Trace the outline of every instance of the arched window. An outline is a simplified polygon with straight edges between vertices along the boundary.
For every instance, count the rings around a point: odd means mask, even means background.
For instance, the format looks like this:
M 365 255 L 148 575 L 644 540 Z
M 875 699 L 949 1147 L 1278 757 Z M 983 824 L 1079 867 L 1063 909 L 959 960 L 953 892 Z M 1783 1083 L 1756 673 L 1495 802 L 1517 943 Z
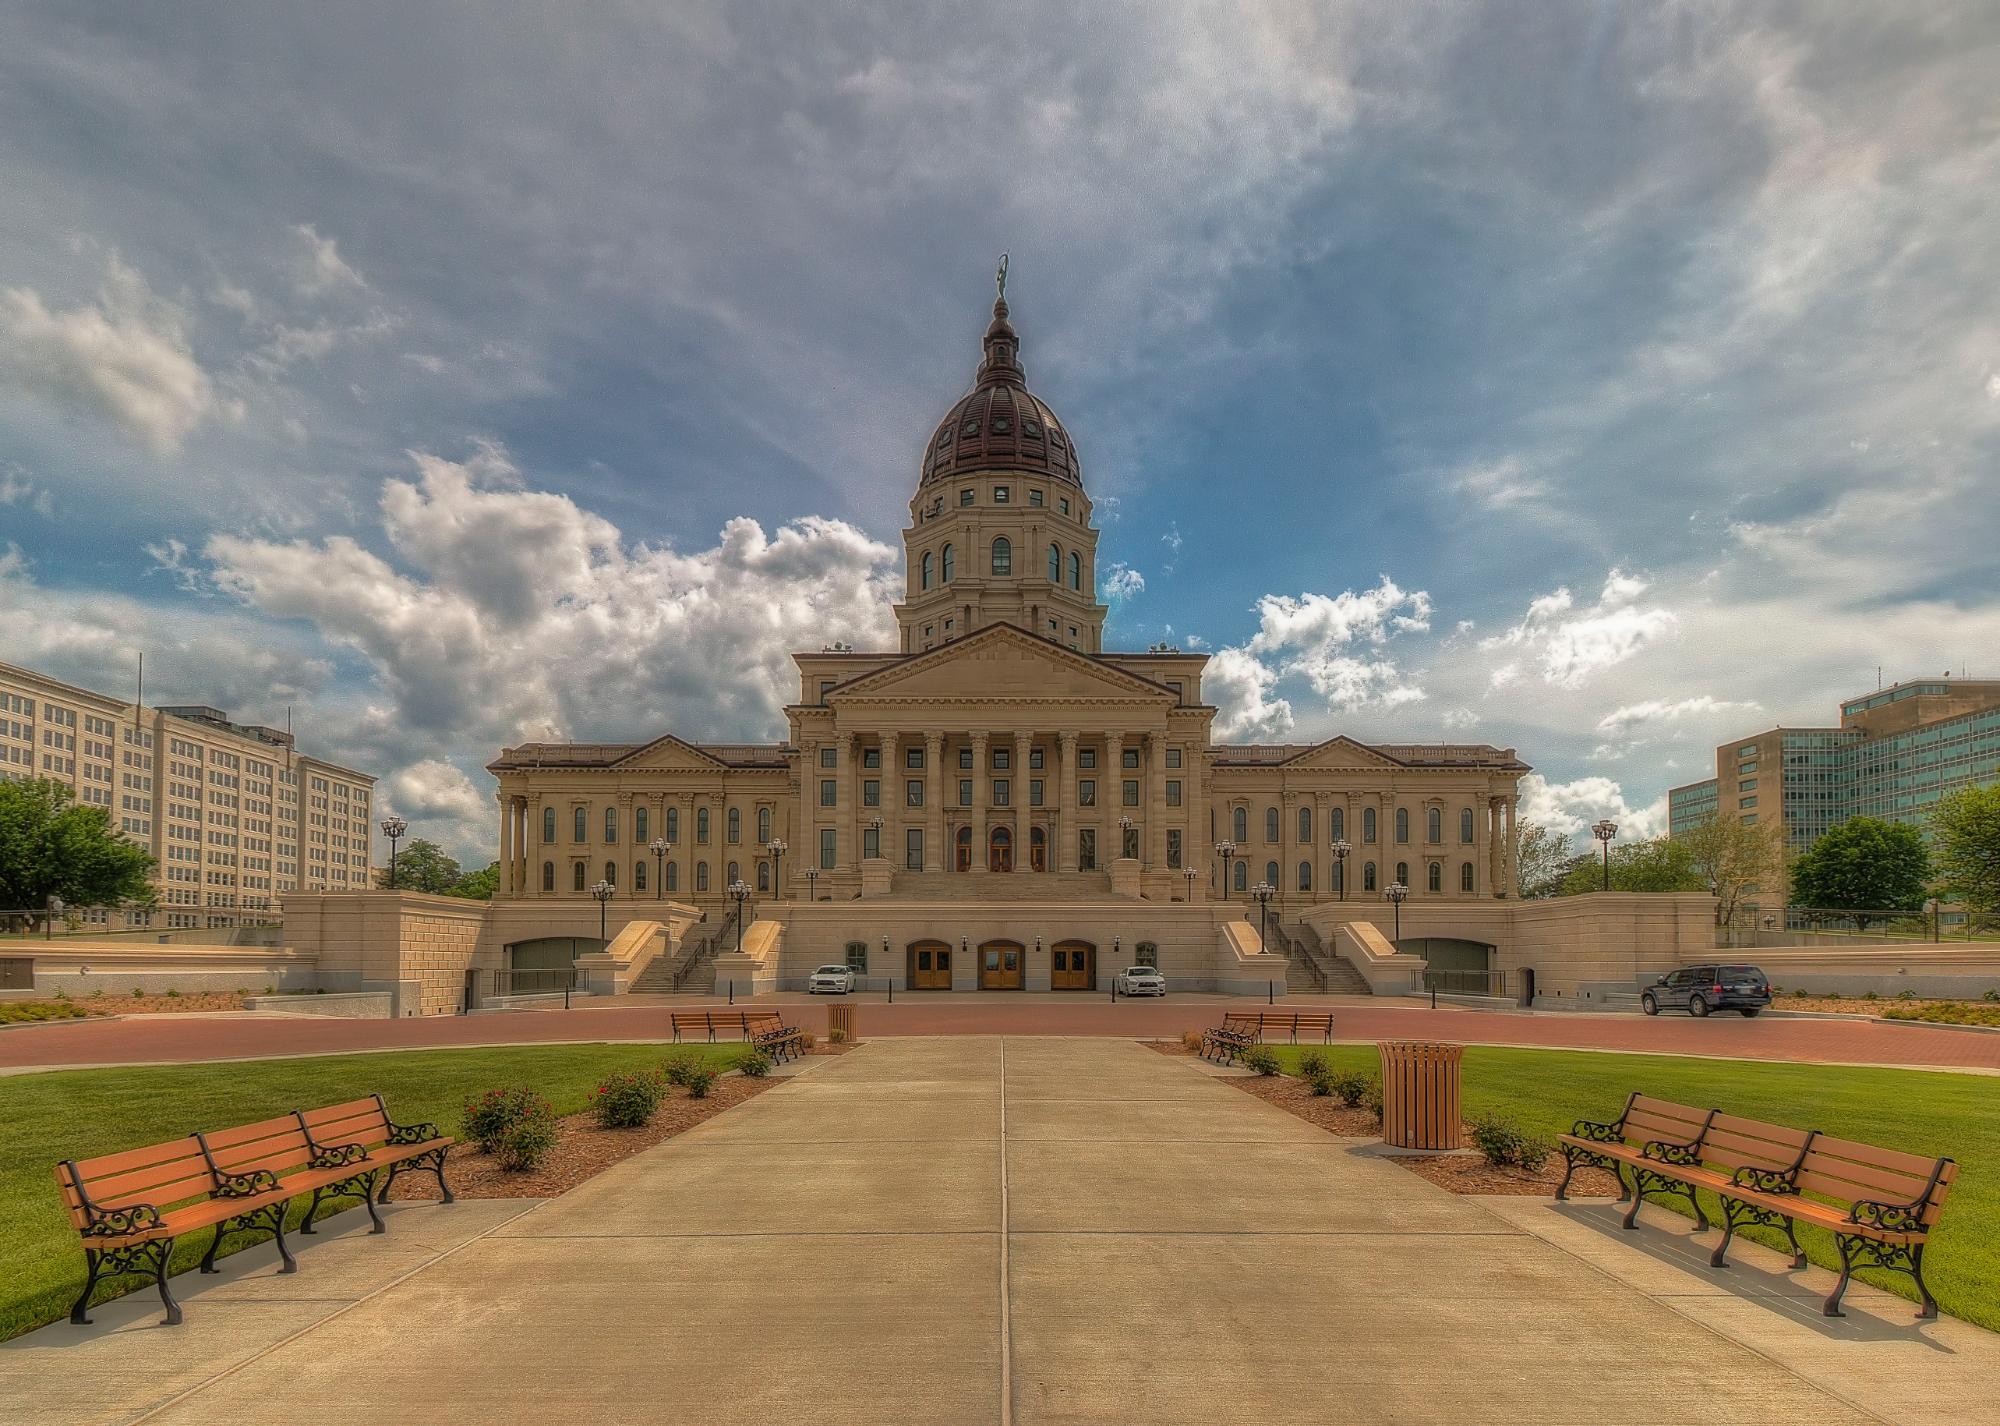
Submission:
M 647 889 L 647 867 L 642 859 L 634 862 L 634 876 L 632 885 L 635 891 L 643 891 Z
M 934 555 L 929 551 L 925 551 L 921 558 L 920 589 L 927 590 L 932 587 L 934 579 Z
M 1310 892 L 1313 888 L 1313 870 L 1311 862 L 1303 860 L 1298 863 L 1298 872 L 1297 889 L 1301 892 Z
M 971 868 L 972 828 L 968 825 L 960 825 L 954 836 L 954 861 L 955 869 L 960 872 L 969 872 Z
M 1232 811 L 1232 839 L 1240 845 L 1248 841 L 1247 832 L 1247 809 L 1239 807 Z
M 1306 806 L 1301 806 L 1298 810 L 1297 820 L 1298 824 L 1298 839 L 1301 843 L 1309 845 L 1313 839 L 1313 808 Z
M 1341 840 L 1345 838 L 1344 819 L 1344 808 L 1340 806 L 1334 806 L 1330 811 L 1330 840 Z
M 1427 889 L 1434 894 L 1442 891 L 1442 863 L 1433 861 L 1428 864 L 1427 877 Z
M 1268 861 L 1265 869 L 1264 882 L 1275 890 L 1281 891 L 1282 885 L 1280 879 L 1279 867 L 1277 861 Z
M 1048 548 L 1048 579 L 1053 584 L 1061 584 L 1061 552 L 1058 544 L 1052 542 Z
M 1426 842 L 1434 845 L 1442 842 L 1442 810 L 1434 807 L 1427 810 L 1426 819 Z
M 954 548 L 952 544 L 948 543 L 943 546 L 941 557 L 943 582 L 947 584 L 953 582 L 955 571 L 955 559 Z
M 664 889 L 668 892 L 675 892 L 679 891 L 677 864 L 671 861 L 665 863 L 664 876 Z
M 678 817 L 678 807 L 669 807 L 665 808 L 664 825 L 664 838 L 670 842 L 678 842 L 679 838 Z
M 1268 842 L 1276 842 L 1279 838 L 1279 810 L 1275 807 L 1266 808 L 1264 823 L 1264 840 Z
M 542 827 L 542 842 L 547 843 L 553 843 L 556 839 L 556 808 L 546 806 L 543 810 Z
M 555 873 L 553 861 L 545 861 L 542 870 L 542 891 L 550 893 L 554 892 L 555 882 Z
M 1475 871 L 1474 864 L 1470 861 L 1462 863 L 1460 878 L 1460 891 L 1466 893 L 1471 893 L 1475 891 Z
M 585 888 L 585 867 L 581 861 L 573 863 L 573 891 L 582 892 Z
M 1465 844 L 1471 844 L 1474 840 L 1474 817 L 1473 810 L 1469 807 L 1461 810 L 1460 817 L 1460 841 Z
M 1373 843 L 1377 841 L 1377 810 L 1372 807 L 1364 807 L 1362 817 L 1362 838 L 1365 843 Z
M 731 806 L 726 810 L 726 829 L 727 841 L 732 845 L 740 843 L 741 808 Z
M 618 839 L 618 828 L 617 809 L 613 807 L 606 807 L 604 814 L 604 840 L 606 844 L 615 844 Z
M 1247 875 L 1247 863 L 1240 860 L 1235 863 L 1233 872 L 1234 890 L 1239 891 L 1246 891 L 1248 886 Z
M 635 807 L 634 818 L 634 845 L 643 845 L 648 842 L 650 829 L 649 822 L 649 809 L 643 804 Z
M 757 891 L 765 894 L 770 888 L 770 862 L 760 859 L 757 864 Z
M 1377 872 L 1375 862 L 1369 861 L 1364 864 L 1363 873 L 1363 892 L 1374 892 L 1377 888 Z
M 1407 807 L 1396 807 L 1395 812 L 1395 829 L 1396 841 L 1400 844 L 1406 844 L 1409 840 L 1409 813 Z
M 1007 537 L 1001 536 L 994 539 L 991 549 L 991 572 L 995 577 L 1011 576 L 1011 543 Z
M 1345 859 L 1338 859 L 1333 863 L 1332 876 L 1332 889 L 1337 893 L 1345 892 Z
M 732 860 L 727 865 L 726 871 L 725 888 L 735 885 L 740 879 L 740 871 L 738 862 Z
M 706 845 L 710 837 L 710 809 L 705 806 L 696 809 L 696 840 L 698 844 Z
M 695 891 L 700 892 L 706 892 L 709 888 L 709 866 L 705 861 L 696 863 L 695 872 Z
M 587 810 L 583 807 L 579 806 L 574 809 L 573 826 L 573 841 L 582 842 L 587 839 Z
M 1069 556 L 1069 575 L 1071 588 L 1080 591 L 1081 583 L 1081 563 L 1079 553 L 1072 551 Z
M 759 845 L 767 847 L 772 838 L 772 809 L 768 806 L 761 806 L 757 812 L 757 840 Z
M 611 886 L 616 887 L 617 866 L 614 862 L 608 861 L 604 864 L 603 873 L 603 880 Z
M 1395 880 L 1406 887 L 1410 885 L 1408 864 L 1404 862 L 1397 862 Z

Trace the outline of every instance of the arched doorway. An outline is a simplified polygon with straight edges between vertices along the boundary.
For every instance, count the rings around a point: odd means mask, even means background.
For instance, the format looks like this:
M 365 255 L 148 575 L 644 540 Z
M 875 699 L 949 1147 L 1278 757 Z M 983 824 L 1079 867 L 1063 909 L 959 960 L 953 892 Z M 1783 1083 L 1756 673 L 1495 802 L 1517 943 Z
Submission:
M 1037 826 L 1030 829 L 1030 870 L 1039 873 L 1047 871 L 1047 834 L 1044 828 Z
M 980 945 L 980 989 L 985 990 L 1018 990 L 1023 988 L 1024 949 L 1020 943 L 1009 941 L 989 941 Z
M 913 990 L 948 990 L 952 989 L 951 948 L 945 941 L 927 941 L 912 942 L 907 949 L 908 963 L 907 986 Z
M 954 836 L 955 849 L 954 864 L 957 871 L 962 873 L 971 871 L 972 829 L 968 826 L 960 826 Z
M 994 827 L 989 834 L 988 869 L 994 872 L 1010 872 L 1014 869 L 1012 835 L 1010 829 L 1004 825 Z
M 1051 951 L 1051 988 L 1055 990 L 1073 990 L 1094 991 L 1096 987 L 1095 962 L 1096 947 L 1091 943 L 1075 940 L 1056 942 Z

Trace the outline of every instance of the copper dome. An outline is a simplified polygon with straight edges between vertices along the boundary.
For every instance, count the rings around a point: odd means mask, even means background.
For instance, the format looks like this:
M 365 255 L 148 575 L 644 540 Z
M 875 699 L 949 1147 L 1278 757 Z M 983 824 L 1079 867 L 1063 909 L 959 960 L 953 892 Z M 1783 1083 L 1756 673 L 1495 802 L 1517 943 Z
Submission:
M 1003 297 L 994 304 L 993 319 L 984 336 L 985 355 L 972 390 L 955 404 L 936 428 L 926 451 L 921 485 L 976 472 L 1004 470 L 1046 475 L 1080 486 L 1080 468 L 1072 442 L 1053 411 L 1027 389 L 1019 358 L 1019 339 L 1008 320 L 1008 309 Z

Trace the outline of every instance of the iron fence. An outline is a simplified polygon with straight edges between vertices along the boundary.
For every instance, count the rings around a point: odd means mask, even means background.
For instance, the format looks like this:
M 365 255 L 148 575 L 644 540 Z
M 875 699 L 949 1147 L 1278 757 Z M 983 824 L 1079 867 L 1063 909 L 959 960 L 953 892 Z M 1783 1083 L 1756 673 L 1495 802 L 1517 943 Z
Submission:
M 1428 992 L 1496 997 L 1507 996 L 1507 973 L 1503 970 L 1428 968 L 1423 972 L 1423 989 Z

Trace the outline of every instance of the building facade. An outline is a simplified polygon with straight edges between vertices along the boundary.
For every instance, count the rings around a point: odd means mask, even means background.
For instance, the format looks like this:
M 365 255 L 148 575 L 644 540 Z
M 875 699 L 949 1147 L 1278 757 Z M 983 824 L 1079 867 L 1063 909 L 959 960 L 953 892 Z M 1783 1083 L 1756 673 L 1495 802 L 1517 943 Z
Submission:
M 1063 936 L 1061 908 L 1108 913 L 1129 896 L 1159 905 L 1245 899 L 1263 882 L 1279 919 L 1344 901 L 1377 916 L 1391 882 L 1408 887 L 1411 903 L 1476 908 L 1513 896 L 1517 781 L 1528 769 L 1511 750 L 1482 745 L 1364 744 L 1342 736 L 1312 745 L 1218 744 L 1202 683 L 1207 656 L 1166 647 L 1123 653 L 1104 648 L 1105 606 L 1096 599 L 1097 533 L 1075 446 L 1051 407 L 1028 391 L 1005 299 L 995 304 L 975 382 L 928 436 L 903 538 L 906 574 L 895 649 L 800 651 L 784 741 L 765 744 L 698 744 L 662 730 L 623 744 L 532 743 L 506 749 L 488 766 L 498 779 L 500 904 L 582 902 L 603 882 L 617 901 L 672 900 L 714 909 L 739 881 L 757 904 L 1034 902 L 1049 906 L 1047 938 Z
M 116 828 L 154 856 L 157 906 L 150 911 L 83 911 L 91 922 L 168 928 L 229 927 L 275 918 L 280 894 L 302 890 L 358 890 L 368 886 L 374 776 L 298 753 L 288 732 L 231 722 L 220 710 L 198 706 L 149 707 L 63 683 L 19 666 L 0 663 L 0 778 L 52 780 L 69 788 L 78 803 L 105 808 Z

